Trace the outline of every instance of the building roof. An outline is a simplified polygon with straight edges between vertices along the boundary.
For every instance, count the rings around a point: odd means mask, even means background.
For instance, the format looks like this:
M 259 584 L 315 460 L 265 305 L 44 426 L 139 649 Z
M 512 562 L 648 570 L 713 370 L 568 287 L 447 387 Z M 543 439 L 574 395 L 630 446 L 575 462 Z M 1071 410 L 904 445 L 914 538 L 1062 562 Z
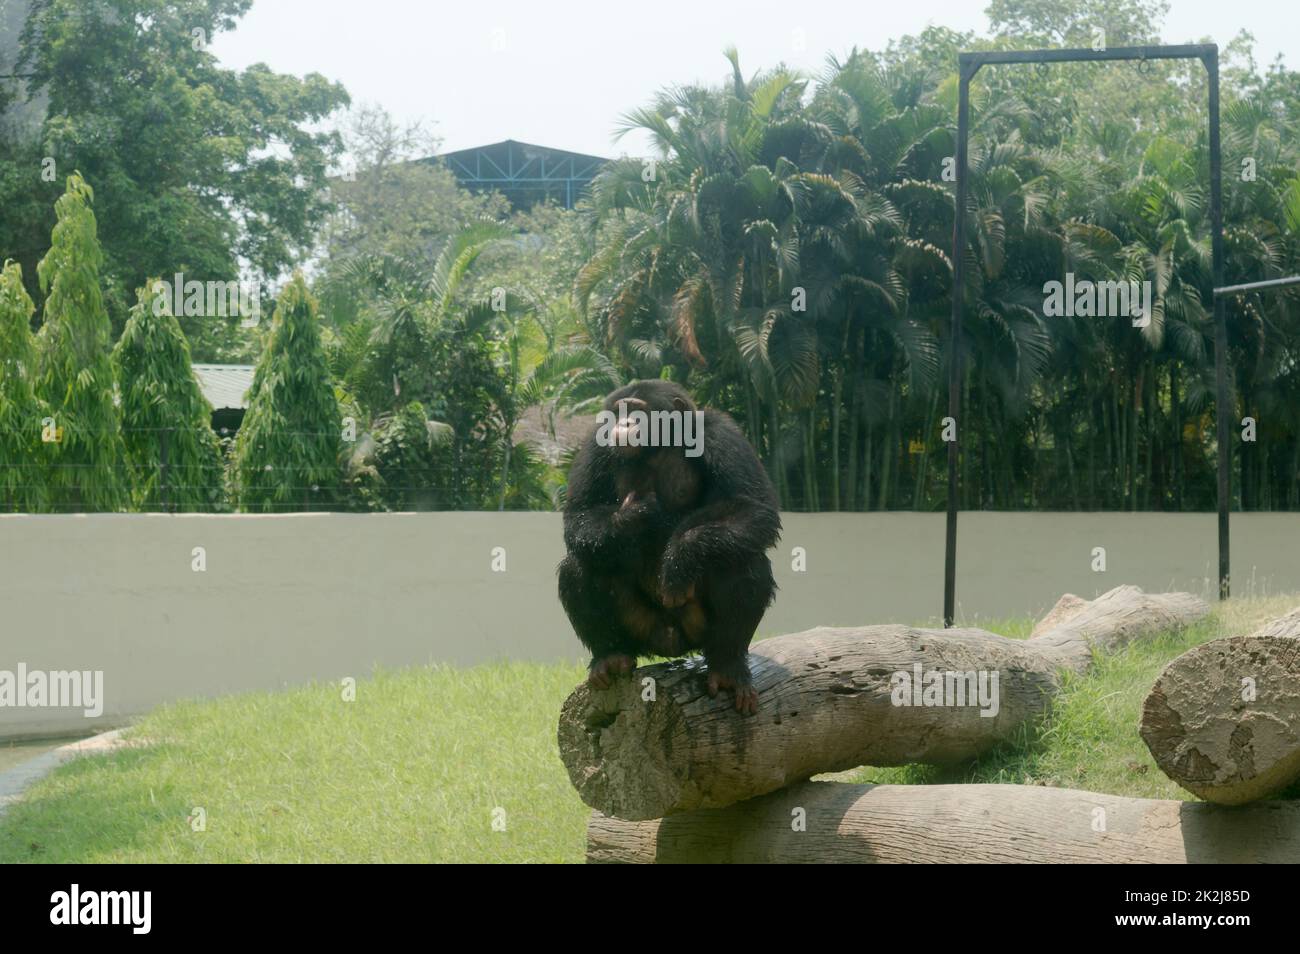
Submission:
M 203 394 L 215 411 L 230 408 L 248 409 L 247 392 L 252 384 L 255 368 L 251 365 L 193 364 L 192 367 Z
M 580 194 L 609 159 L 513 140 L 505 140 L 497 143 L 443 153 L 429 161 L 441 160 L 463 186 L 473 191 L 499 191 L 518 209 L 546 199 L 554 200 L 571 209 Z

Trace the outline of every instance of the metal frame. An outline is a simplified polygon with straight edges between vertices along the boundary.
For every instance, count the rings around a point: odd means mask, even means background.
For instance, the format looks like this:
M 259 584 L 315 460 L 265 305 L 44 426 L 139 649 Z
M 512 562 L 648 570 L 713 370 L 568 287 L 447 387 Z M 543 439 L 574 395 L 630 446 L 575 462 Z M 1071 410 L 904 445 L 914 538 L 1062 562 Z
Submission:
M 1221 600 L 1229 596 L 1229 518 L 1231 450 L 1228 413 L 1230 398 L 1227 370 L 1226 295 L 1242 291 L 1300 282 L 1300 277 L 1224 287 L 1218 49 L 1216 44 L 1121 47 L 1099 50 L 1087 49 L 963 52 L 959 54 L 959 92 L 953 256 L 952 330 L 949 375 L 948 416 L 957 422 L 960 409 L 962 315 L 964 306 L 964 265 L 966 230 L 967 167 L 969 124 L 969 89 L 971 80 L 984 64 L 1012 64 L 1165 59 L 1200 59 L 1207 70 L 1211 191 L 1210 202 L 1213 266 L 1217 424 L 1219 592 Z M 958 461 L 961 426 L 958 422 L 954 439 L 948 443 L 948 494 L 944 578 L 944 627 L 952 627 L 955 615 L 956 536 L 959 477 Z
M 459 181 L 468 188 L 479 190 L 499 190 L 511 198 L 518 189 L 536 190 L 550 194 L 562 189 L 565 208 L 572 209 L 580 194 L 607 160 L 597 157 L 510 140 L 448 153 L 441 157 Z M 490 155 L 487 151 L 505 146 L 505 167 Z

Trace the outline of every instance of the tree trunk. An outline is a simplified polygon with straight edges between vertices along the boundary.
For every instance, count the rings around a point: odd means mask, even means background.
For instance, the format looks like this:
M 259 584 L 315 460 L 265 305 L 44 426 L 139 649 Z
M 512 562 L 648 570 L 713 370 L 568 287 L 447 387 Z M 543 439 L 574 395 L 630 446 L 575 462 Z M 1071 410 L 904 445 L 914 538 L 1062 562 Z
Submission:
M 846 509 L 852 511 L 868 508 L 859 506 L 858 484 L 860 444 L 861 412 L 864 388 L 863 371 L 863 355 L 865 330 L 853 336 L 855 342 L 852 373 L 850 383 L 851 398 L 849 424 L 848 474 L 846 480 L 847 501 Z
M 499 511 L 504 511 L 509 488 L 509 474 L 513 441 L 514 422 L 507 420 L 505 429 L 504 452 L 504 460 L 502 468 L 500 491 Z
M 1196 647 L 1174 660 L 1162 671 L 1144 704 L 1139 730 L 1161 770 L 1180 786 L 1209 801 L 1234 805 L 1269 796 L 1300 779 L 1300 637 L 1300 611 L 1299 607 L 1247 637 L 1222 638 Z
M 1139 450 L 1138 411 L 1141 395 L 1143 379 L 1141 368 L 1139 369 L 1138 376 L 1134 382 L 1130 395 L 1128 414 L 1127 436 L 1129 453 L 1128 474 L 1129 511 L 1136 512 L 1139 508 L 1138 504 Z
M 1170 365 L 1170 398 L 1173 435 L 1170 468 L 1170 476 L 1174 502 L 1174 510 L 1182 512 L 1182 421 L 1181 402 L 1178 390 L 1177 361 Z
M 892 375 L 888 380 L 890 390 L 888 419 L 884 423 L 882 439 L 880 488 L 877 509 L 883 512 L 890 510 L 889 500 L 890 484 L 893 461 L 897 446 L 896 434 L 898 409 L 897 392 Z
M 831 465 L 831 510 L 838 511 L 842 510 L 841 499 L 841 470 L 840 435 L 843 368 L 838 364 L 834 372 L 829 415 L 830 421 Z
M 780 425 L 779 398 L 773 394 L 770 410 L 770 427 L 774 465 L 774 483 L 782 509 L 787 508 L 790 503 L 786 477 Z
M 960 785 L 855 785 L 830 782 L 809 782 L 729 807 L 646 821 L 626 821 L 593 812 L 588 824 L 587 860 L 591 863 L 1191 863 L 1300 863 L 1300 802 L 1271 802 L 1236 810 L 1200 803 L 1132 798 L 1049 787 L 990 784 Z
M 1154 362 L 1149 360 L 1146 378 L 1144 417 L 1144 431 L 1146 440 L 1143 497 L 1143 510 L 1151 510 L 1152 489 L 1154 470 L 1154 458 L 1153 449 L 1158 433 L 1155 396 L 1156 398 L 1158 378 Z
M 559 750 L 571 780 L 585 802 L 603 812 L 631 819 L 653 818 L 693 809 L 725 806 L 824 773 L 870 764 L 950 763 L 970 758 L 1006 739 L 1044 713 L 1057 686 L 1060 669 L 1083 673 L 1091 666 L 1093 650 L 1110 651 L 1137 638 L 1190 623 L 1209 613 L 1205 602 L 1187 593 L 1148 594 L 1124 585 L 1090 602 L 1067 595 L 1027 640 L 1008 639 L 979 629 L 926 630 L 897 625 L 813 630 L 763 641 L 754 646 L 748 660 L 759 696 L 759 715 L 748 719 L 737 714 L 725 692 L 711 699 L 704 690 L 701 662 L 692 658 L 645 667 L 603 691 L 581 686 L 564 702 L 559 725 Z
M 923 423 L 921 444 L 922 448 L 917 465 L 917 470 L 912 509 L 916 511 L 929 510 L 923 504 L 925 497 L 925 488 L 928 476 L 930 434 L 938 422 L 938 416 L 939 388 L 937 383 L 933 391 L 928 413 Z
M 1300 503 L 1300 434 L 1297 434 L 1295 439 L 1291 443 L 1291 483 L 1290 492 L 1287 496 L 1288 502 L 1287 506 L 1293 509 Z
M 874 430 L 872 418 L 869 411 L 866 415 L 866 426 L 863 471 L 863 490 L 861 495 L 862 505 L 862 510 L 868 512 L 872 510 L 871 503 L 873 461 Z

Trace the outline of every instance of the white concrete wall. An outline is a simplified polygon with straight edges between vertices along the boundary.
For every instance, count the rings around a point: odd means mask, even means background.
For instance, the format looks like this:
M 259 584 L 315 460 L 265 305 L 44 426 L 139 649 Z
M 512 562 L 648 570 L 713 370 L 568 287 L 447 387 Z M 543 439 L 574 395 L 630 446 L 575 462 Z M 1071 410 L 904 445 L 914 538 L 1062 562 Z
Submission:
M 440 661 L 463 665 L 504 658 L 547 661 L 582 655 L 555 595 L 555 569 L 563 551 L 558 514 L 439 513 L 378 515 L 324 514 L 262 516 L 142 515 L 0 516 L 0 670 L 104 670 L 106 706 L 94 721 L 71 709 L 0 708 L 0 737 L 78 731 L 116 724 L 163 701 L 366 675 L 375 664 L 391 667 Z M 1217 558 L 1214 515 L 969 513 L 960 516 L 958 614 L 967 621 L 1040 614 L 1067 590 L 1088 597 L 1124 581 L 1151 589 L 1182 588 L 1212 596 Z M 759 632 L 764 636 L 821 625 L 937 621 L 942 608 L 943 514 L 786 514 L 784 539 L 774 558 L 780 591 Z M 1233 516 L 1236 593 L 1300 591 L 1300 515 Z M 1107 573 L 1092 572 L 1092 548 L 1107 548 Z M 791 549 L 807 550 L 807 572 L 791 572 Z M 494 547 L 505 547 L 506 573 L 491 570 Z M 191 570 L 195 546 L 206 551 L 206 572 Z

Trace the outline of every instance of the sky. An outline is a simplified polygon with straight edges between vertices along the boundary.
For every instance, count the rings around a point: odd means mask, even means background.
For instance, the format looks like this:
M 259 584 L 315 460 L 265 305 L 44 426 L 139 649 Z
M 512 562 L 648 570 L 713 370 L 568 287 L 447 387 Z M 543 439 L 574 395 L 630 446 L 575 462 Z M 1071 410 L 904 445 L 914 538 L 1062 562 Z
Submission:
M 718 83 L 730 74 L 722 49 L 735 44 L 745 75 L 780 62 L 812 74 L 822 71 L 828 52 L 842 55 L 854 46 L 882 50 L 890 39 L 919 32 L 930 24 L 987 33 L 986 1 L 918 0 L 888 3 L 857 0 L 745 0 L 604 0 L 445 2 L 425 0 L 258 0 L 236 30 L 215 38 L 212 49 L 225 65 L 238 68 L 262 61 L 280 73 L 318 73 L 343 83 L 355 102 L 377 103 L 403 122 L 422 121 L 442 139 L 444 151 L 513 139 L 602 156 L 648 153 L 645 140 L 629 136 L 617 143 L 613 136 L 622 113 L 648 103 L 659 88 L 696 82 Z M 1266 64 L 1281 52 L 1292 69 L 1300 65 L 1300 7 L 1294 0 L 1171 0 L 1162 40 L 1172 43 L 1214 41 L 1224 46 L 1243 28 L 1256 36 L 1256 62 Z

